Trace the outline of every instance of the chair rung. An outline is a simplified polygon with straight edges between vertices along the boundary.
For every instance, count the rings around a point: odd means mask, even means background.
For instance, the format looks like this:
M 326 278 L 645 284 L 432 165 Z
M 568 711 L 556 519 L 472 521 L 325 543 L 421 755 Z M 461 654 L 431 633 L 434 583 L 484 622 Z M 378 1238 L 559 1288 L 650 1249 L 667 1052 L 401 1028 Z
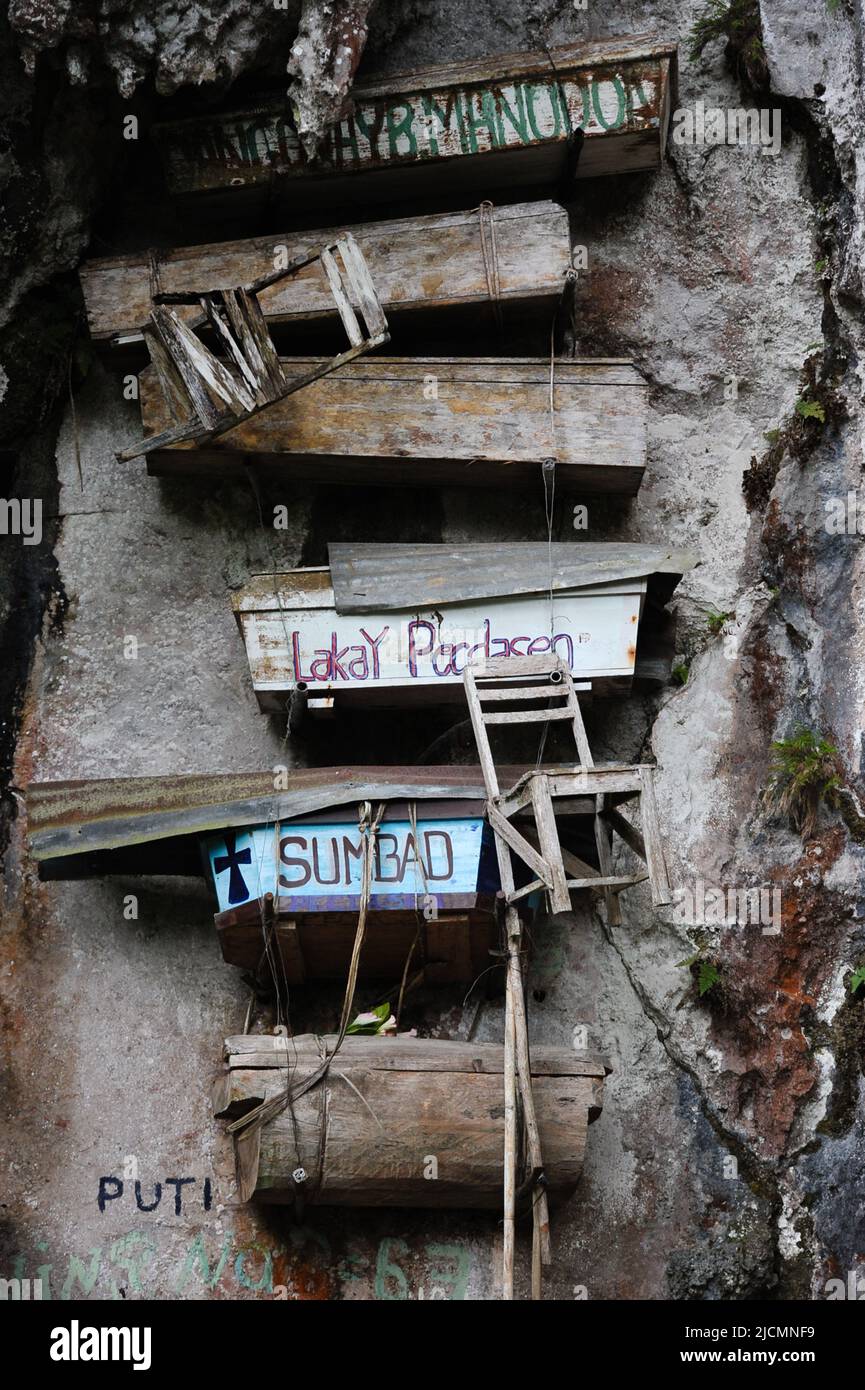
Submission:
M 569 690 L 563 686 L 527 687 L 522 686 L 509 689 L 505 688 L 486 689 L 478 688 L 478 696 L 482 704 L 488 701 L 523 701 L 556 698 L 560 699 L 569 698 Z
M 570 708 L 555 710 L 528 710 L 487 714 L 482 712 L 481 716 L 485 724 L 494 724 L 540 722 L 565 719 L 573 721 L 574 711 Z
M 508 904 L 530 895 L 532 892 L 546 889 L 544 884 L 540 879 L 535 879 L 528 884 L 521 887 L 512 893 L 507 895 L 506 900 Z
M 644 881 L 649 877 L 647 873 L 628 876 L 601 876 L 567 880 L 568 889 L 607 888 L 620 891 Z

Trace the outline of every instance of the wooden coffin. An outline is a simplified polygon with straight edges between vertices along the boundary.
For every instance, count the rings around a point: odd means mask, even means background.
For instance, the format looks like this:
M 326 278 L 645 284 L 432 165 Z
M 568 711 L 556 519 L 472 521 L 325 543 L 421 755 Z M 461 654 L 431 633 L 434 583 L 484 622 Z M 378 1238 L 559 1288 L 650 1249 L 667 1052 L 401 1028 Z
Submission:
M 573 179 L 659 168 L 668 127 L 676 47 L 644 38 L 618 44 L 607 40 L 558 47 L 546 52 L 502 54 L 468 63 L 449 64 L 358 85 L 352 92 L 352 111 L 332 129 L 313 164 L 305 158 L 283 95 L 243 111 L 167 123 L 153 128 L 172 194 L 245 196 L 257 202 L 291 197 L 306 208 L 348 200 L 366 202 L 519 186 L 567 184 Z
M 375 356 L 351 364 L 284 399 L 205 446 L 180 445 L 148 454 L 148 472 L 159 476 L 175 473 L 240 474 L 245 462 L 262 465 L 285 479 L 335 483 L 467 485 L 508 484 L 542 490 L 542 462 L 556 458 L 558 484 L 592 492 L 637 493 L 646 464 L 647 386 L 632 364 L 623 360 L 558 360 L 555 365 L 554 422 L 550 417 L 550 359 L 388 358 Z M 142 420 L 146 434 L 159 432 L 173 423 L 155 374 L 150 367 L 140 376 Z M 321 360 L 317 358 L 281 358 L 285 375 L 309 373 Z
M 227 829 L 202 841 L 220 911 L 214 916 L 224 960 L 259 975 L 270 970 L 262 938 L 281 956 L 289 984 L 346 978 L 357 926 L 363 850 L 356 808 L 344 809 L 275 823 Z M 422 972 L 425 983 L 471 982 L 490 966 L 490 953 L 498 939 L 493 900 L 499 885 L 494 848 L 480 802 L 428 802 L 416 809 L 417 843 L 407 803 L 390 804 L 377 834 L 366 936 L 360 962 L 360 978 L 399 982 L 411 951 L 411 974 Z
M 502 1200 L 504 1130 L 503 1049 L 496 1045 L 423 1039 L 346 1037 L 325 1081 L 318 1083 L 247 1141 L 238 1172 L 241 1199 L 290 1204 L 300 1192 L 307 1203 L 360 1207 L 499 1208 Z M 572 1194 L 581 1174 L 588 1127 L 601 1113 L 606 1066 L 598 1055 L 548 1047 L 534 1047 L 531 1056 L 533 1088 L 548 1190 L 554 1200 Z M 289 1073 L 294 1087 L 320 1065 L 320 1041 L 333 1048 L 335 1037 L 244 1035 L 225 1040 L 226 1071 L 214 1087 L 214 1114 L 232 1122 L 259 1102 L 282 1093 Z M 299 1185 L 292 1176 L 300 1167 L 307 1176 Z M 527 1175 L 522 1155 L 518 1181 Z
M 634 675 L 638 624 L 647 582 L 645 576 L 555 593 L 554 628 L 551 638 L 549 593 L 542 592 L 489 597 L 470 602 L 429 604 L 419 608 L 363 614 L 336 612 L 330 569 L 314 568 L 257 576 L 234 596 L 233 604 L 246 647 L 255 693 L 263 711 L 285 711 L 289 696 L 299 686 L 305 691 L 310 711 L 327 710 L 333 697 L 339 705 L 396 705 L 465 702 L 462 674 L 466 660 L 520 654 L 539 654 L 552 648 L 569 662 L 574 676 L 581 681 L 627 684 Z
M 179 248 L 161 253 L 140 253 L 86 262 L 79 272 L 91 336 L 97 344 L 122 347 L 142 340 L 140 330 L 150 314 L 154 275 L 162 292 L 178 293 L 215 286 L 248 284 L 278 266 L 307 256 L 349 231 L 355 238 L 366 260 L 386 315 L 418 309 L 441 309 L 484 303 L 494 295 L 505 308 L 524 309 L 528 303 L 551 303 L 561 292 L 570 249 L 567 212 L 554 202 L 541 202 L 497 207 L 483 217 L 478 209 L 338 228 L 278 233 L 251 239 Z M 303 325 L 336 315 L 333 298 L 316 265 L 308 265 L 291 280 L 262 291 L 258 298 L 271 331 L 283 325 Z M 494 237 L 496 270 L 492 273 L 490 259 L 490 239 Z M 198 311 L 192 308 L 181 311 L 191 317 Z

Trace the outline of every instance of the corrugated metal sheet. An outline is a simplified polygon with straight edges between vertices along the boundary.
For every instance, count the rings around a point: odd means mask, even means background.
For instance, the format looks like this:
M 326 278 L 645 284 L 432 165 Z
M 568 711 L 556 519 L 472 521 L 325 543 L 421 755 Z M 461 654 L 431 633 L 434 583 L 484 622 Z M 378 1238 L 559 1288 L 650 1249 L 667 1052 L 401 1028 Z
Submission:
M 358 613 L 413 609 L 477 599 L 569 589 L 649 576 L 652 596 L 662 603 L 668 599 L 682 575 L 698 563 L 694 554 L 661 546 L 618 543 L 537 543 L 515 542 L 459 545 L 435 544 L 330 544 L 328 553 L 337 613 Z
M 40 861 L 113 850 L 231 827 L 288 819 L 360 801 L 486 799 L 480 769 L 475 765 L 415 767 L 333 767 L 290 771 L 288 788 L 275 792 L 273 773 L 127 778 L 102 780 L 32 783 L 25 794 L 32 856 Z M 513 767 L 514 780 L 526 769 Z

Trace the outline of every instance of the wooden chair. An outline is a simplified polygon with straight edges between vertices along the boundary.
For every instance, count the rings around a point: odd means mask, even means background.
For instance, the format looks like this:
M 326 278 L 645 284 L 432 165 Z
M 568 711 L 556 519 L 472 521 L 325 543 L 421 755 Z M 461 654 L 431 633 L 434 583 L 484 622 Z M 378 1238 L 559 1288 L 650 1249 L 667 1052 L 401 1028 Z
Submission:
M 464 684 L 487 795 L 487 816 L 495 837 L 502 890 L 508 906 L 542 888 L 547 894 L 551 912 L 569 911 L 571 890 L 587 888 L 603 891 L 609 925 L 621 924 L 618 893 L 648 878 L 655 906 L 670 902 L 671 896 L 658 825 L 651 766 L 593 763 L 572 675 L 562 659 L 550 654 L 497 659 L 465 669 Z M 541 765 L 523 775 L 511 788 L 501 791 L 487 733 L 489 725 L 547 724 L 554 721 L 570 724 L 578 757 L 576 765 Z M 560 845 L 554 805 L 567 799 L 569 813 L 592 813 L 600 872 Z M 612 834 L 617 833 L 646 864 L 646 872 L 627 875 L 612 872 Z M 529 867 L 534 877 L 520 888 L 515 887 L 511 850 Z M 640 805 L 642 833 L 621 814 L 617 807 L 636 798 Z M 532 823 L 525 831 L 513 822 L 528 812 Z
M 153 293 L 150 321 L 142 330 L 159 381 L 176 424 L 116 454 L 121 462 L 184 442 L 203 444 L 237 426 L 275 402 L 339 368 L 360 355 L 389 341 L 387 322 L 362 252 L 351 234 L 346 233 L 335 242 L 245 286 L 178 293 Z M 286 378 L 257 297 L 259 293 L 319 260 L 349 341 L 349 348 L 300 377 Z M 197 332 L 204 327 L 224 357 L 215 355 Z M 179 314 L 173 306 L 199 306 L 201 313 L 193 318 Z M 353 305 L 359 306 L 362 325 Z

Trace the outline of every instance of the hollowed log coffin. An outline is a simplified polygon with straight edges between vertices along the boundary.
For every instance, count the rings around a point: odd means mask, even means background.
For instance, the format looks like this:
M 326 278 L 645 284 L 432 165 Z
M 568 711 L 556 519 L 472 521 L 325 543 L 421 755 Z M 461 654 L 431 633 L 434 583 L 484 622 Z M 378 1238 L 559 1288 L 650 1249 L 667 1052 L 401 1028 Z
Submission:
M 423 1039 L 346 1037 L 326 1076 L 287 1109 L 238 1144 L 238 1175 L 241 1200 L 291 1204 L 300 1196 L 309 1204 L 364 1207 L 495 1208 L 501 1206 L 504 1138 L 503 1049 L 497 1045 Z M 606 1063 L 596 1054 L 535 1046 L 531 1056 L 533 1086 L 548 1192 L 555 1201 L 572 1195 L 582 1171 L 588 1126 L 601 1114 Z M 214 1113 L 229 1122 L 240 1118 L 260 1102 L 283 1093 L 287 1081 L 295 1087 L 313 1072 L 336 1039 L 304 1035 L 293 1038 L 249 1034 L 225 1040 L 226 1069 L 214 1086 Z M 519 1154 L 519 1177 L 527 1178 L 525 1155 Z

